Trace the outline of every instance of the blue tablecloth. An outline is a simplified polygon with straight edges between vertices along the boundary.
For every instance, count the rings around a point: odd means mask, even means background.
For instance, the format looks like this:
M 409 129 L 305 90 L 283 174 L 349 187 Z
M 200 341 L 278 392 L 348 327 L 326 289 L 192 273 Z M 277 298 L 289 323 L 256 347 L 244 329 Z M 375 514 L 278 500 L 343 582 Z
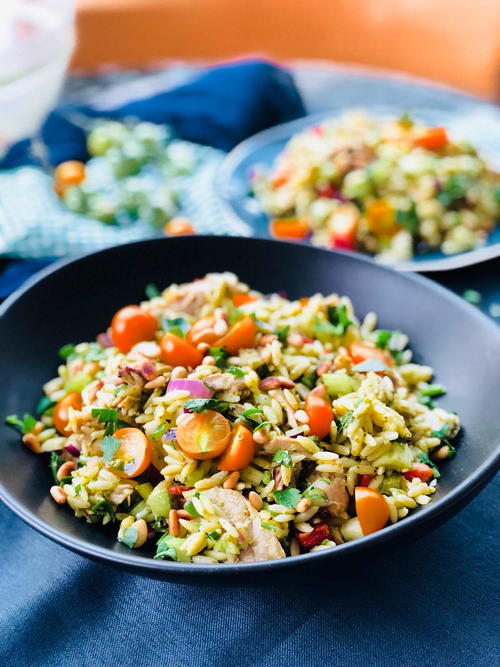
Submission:
M 232 587 L 199 587 L 149 580 L 88 561 L 41 537 L 6 509 L 0 509 L 2 527 L 0 593 L 1 608 L 0 664 L 16 667 L 39 665 L 54 667 L 156 667 L 277 666 L 381 665 L 385 667 L 492 666 L 500 662 L 499 642 L 500 626 L 495 607 L 499 592 L 500 570 L 498 554 L 498 502 L 500 483 L 497 478 L 457 517 L 417 542 L 400 547 L 382 561 L 368 561 L 354 571 L 332 567 L 331 576 L 320 582 L 294 578 L 287 584 L 246 587 L 237 578 Z

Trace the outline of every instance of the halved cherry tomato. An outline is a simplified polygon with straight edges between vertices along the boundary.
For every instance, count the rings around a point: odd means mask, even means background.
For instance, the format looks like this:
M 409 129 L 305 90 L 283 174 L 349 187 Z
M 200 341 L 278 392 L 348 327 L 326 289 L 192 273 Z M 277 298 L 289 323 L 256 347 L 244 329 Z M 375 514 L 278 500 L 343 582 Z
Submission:
M 251 295 L 247 293 L 237 293 L 232 296 L 233 305 L 237 308 L 245 304 L 253 302 L 257 300 L 257 297 Z
M 330 431 L 330 427 L 334 417 L 334 412 L 332 407 L 325 399 L 320 396 L 309 393 L 306 398 L 305 405 L 305 410 L 309 418 L 309 434 L 316 436 L 321 439 L 327 436 Z
M 190 220 L 186 218 L 179 217 L 175 217 L 166 223 L 164 227 L 164 234 L 169 236 L 184 235 L 191 235 L 196 233 L 194 228 Z
M 368 487 L 373 478 L 373 475 L 365 474 L 360 474 L 358 480 L 358 484 L 356 484 L 360 487 Z
M 328 228 L 330 231 L 330 244 L 333 249 L 355 250 L 356 245 L 356 234 L 359 222 L 359 215 L 356 209 L 351 205 L 347 205 L 338 208 L 330 217 L 328 221 Z
M 442 127 L 429 127 L 413 139 L 413 144 L 424 149 L 434 151 L 438 151 L 444 148 L 448 142 L 448 137 L 446 129 Z
M 207 343 L 211 346 L 219 336 L 213 332 L 213 327 L 216 321 L 214 317 L 205 317 L 195 322 L 190 328 L 186 336 L 186 341 L 191 345 L 196 346 L 200 343 Z
M 385 526 L 389 518 L 389 508 L 382 494 L 376 490 L 371 488 L 359 486 L 355 488 L 355 504 L 356 512 L 364 536 L 377 531 Z
M 72 433 L 68 429 L 68 410 L 70 407 L 76 410 L 80 410 L 82 406 L 82 398 L 80 393 L 72 392 L 63 397 L 56 405 L 54 409 L 53 416 L 54 426 L 61 435 L 68 436 Z
M 182 485 L 173 485 L 169 487 L 168 488 L 168 492 L 172 495 L 178 495 L 176 496 L 182 495 L 185 491 L 192 490 L 194 487 Z
M 129 305 L 117 311 L 112 320 L 111 327 L 111 337 L 114 344 L 121 352 L 126 353 L 136 344 L 140 342 L 154 339 L 157 328 L 157 320 L 155 316 L 136 305 Z
M 269 228 L 271 234 L 274 238 L 281 239 L 296 239 L 301 240 L 306 238 L 310 232 L 310 228 L 306 221 L 294 218 L 277 218 L 272 220 L 271 220 Z
M 193 346 L 183 339 L 170 332 L 166 332 L 160 342 L 161 358 L 164 363 L 173 366 L 181 366 L 194 368 L 200 364 L 203 358 L 203 354 Z
M 337 193 L 337 191 L 334 185 L 330 183 L 327 184 L 322 186 L 318 188 L 317 192 L 319 197 L 330 198 L 334 198 Z
M 377 359 L 389 366 L 393 366 L 393 360 L 390 354 L 379 348 L 367 344 L 355 342 L 351 344 L 348 349 L 348 354 L 355 365 L 369 359 Z
M 123 468 L 117 468 L 110 466 L 111 470 L 119 477 L 126 478 L 131 478 L 136 477 L 145 471 L 151 463 L 152 451 L 151 444 L 148 438 L 139 428 L 128 427 L 117 430 L 113 436 L 119 439 L 121 443 L 113 458 L 123 463 Z
M 217 466 L 219 470 L 230 471 L 238 471 L 243 469 L 251 462 L 255 455 L 256 447 L 251 431 L 241 424 L 237 424 L 232 431 L 230 441 L 219 461 Z
M 231 428 L 230 423 L 224 416 L 217 412 L 209 410 L 203 413 L 184 413 L 177 418 L 176 439 L 181 449 L 189 456 L 198 460 L 212 459 L 221 455 L 228 445 L 231 435 Z
M 240 349 L 245 348 L 251 348 L 254 346 L 255 338 L 257 331 L 257 327 L 254 320 L 251 316 L 246 316 L 234 325 L 223 337 L 216 341 L 215 346 L 219 347 L 223 347 L 231 354 L 237 354 Z
M 408 471 L 403 473 L 403 475 L 406 479 L 410 481 L 415 478 L 419 478 L 422 482 L 426 482 L 433 478 L 434 474 L 432 469 L 429 465 L 422 463 L 414 463 L 413 468 Z
M 59 196 L 62 196 L 67 188 L 79 185 L 85 178 L 85 163 L 75 160 L 70 160 L 62 163 L 57 166 L 54 172 L 54 189 Z

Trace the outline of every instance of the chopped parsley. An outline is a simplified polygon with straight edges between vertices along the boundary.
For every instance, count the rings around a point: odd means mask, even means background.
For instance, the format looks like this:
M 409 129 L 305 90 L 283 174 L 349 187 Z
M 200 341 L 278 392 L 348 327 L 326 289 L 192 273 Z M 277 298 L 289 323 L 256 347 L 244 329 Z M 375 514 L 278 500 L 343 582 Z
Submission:
M 300 382 L 306 386 L 307 388 L 312 389 L 316 386 L 316 384 L 318 377 L 316 369 L 311 369 L 304 374 L 300 379 Z
M 138 537 L 138 532 L 136 528 L 132 526 L 129 526 L 123 531 L 121 535 L 118 536 L 118 540 L 123 543 L 130 548 L 133 548 L 137 541 Z
M 81 488 L 81 484 L 79 484 L 74 487 L 75 488 L 75 492 L 78 496 L 80 494 Z
M 157 439 L 159 438 L 167 431 L 168 427 L 166 424 L 163 424 L 151 434 L 152 439 Z
M 112 505 L 106 498 L 95 503 L 91 508 L 92 512 L 99 514 L 109 514 L 113 522 L 116 518 L 115 511 Z
M 106 424 L 105 432 L 105 436 L 111 436 L 118 428 L 128 427 L 129 424 L 119 419 L 117 410 L 113 408 L 93 408 L 91 412 L 92 417 L 95 417 L 98 421 Z
M 276 330 L 275 333 L 278 338 L 279 342 L 283 345 L 287 342 L 287 337 L 291 326 L 287 325 L 285 327 Z
M 454 457 L 456 453 L 456 448 L 449 442 L 450 441 L 445 439 L 443 442 L 449 449 L 449 451 L 446 458 L 450 459 Z
M 389 369 L 385 363 L 378 359 L 372 358 L 373 359 L 368 359 L 353 366 L 351 371 L 360 372 L 370 372 L 368 371 L 377 372 L 384 371 Z
M 432 436 L 438 438 L 442 439 L 446 437 L 448 433 L 449 428 L 448 423 L 445 422 L 440 428 L 439 430 L 432 430 L 431 433 Z
M 267 429 L 268 427 L 272 425 L 270 421 L 264 421 L 262 422 L 261 422 L 253 428 L 253 431 L 254 433 L 260 429 L 263 428 Z
M 199 517 L 200 515 L 198 511 L 196 509 L 192 500 L 189 500 L 189 501 L 185 503 L 184 508 L 191 516 Z M 199 494 L 195 494 L 195 497 L 199 497 Z
M 389 330 L 377 330 L 375 333 L 375 338 L 374 340 L 375 346 L 381 349 L 387 349 L 390 341 L 393 335 L 393 331 Z
M 41 415 L 51 408 L 57 403 L 51 399 L 47 396 L 43 396 L 39 401 L 36 408 L 36 414 Z
M 146 285 L 145 289 L 145 293 L 148 299 L 152 299 L 161 295 L 161 293 L 159 289 L 155 284 L 151 283 L 150 283 Z
M 312 501 L 315 505 L 322 504 L 326 499 L 326 494 L 320 489 L 314 486 L 314 482 L 307 487 L 303 493 L 303 497 L 308 499 Z
M 437 467 L 429 458 L 426 453 L 422 453 L 417 456 L 419 461 L 429 466 L 432 470 L 435 478 L 438 478 L 442 475 Z
M 347 312 L 347 308 L 345 304 L 341 304 L 337 306 L 328 306 L 327 313 L 328 317 L 328 321 L 335 327 L 337 332 L 336 335 L 340 336 L 344 335 L 348 328 L 353 323 L 350 319 Z
M 210 355 L 214 358 L 216 366 L 221 369 L 225 369 L 227 366 L 227 360 L 231 355 L 222 347 L 213 347 L 209 349 Z
M 184 338 L 186 334 L 190 327 L 189 322 L 185 318 L 181 317 L 170 319 L 163 316 L 161 318 L 161 326 L 164 331 L 171 333 L 179 337 Z
M 10 415 L 6 417 L 5 422 L 9 425 L 16 427 L 24 434 L 28 433 L 33 429 L 37 422 L 36 418 L 28 413 L 24 413 L 22 420 L 15 415 Z
M 75 345 L 71 344 L 66 344 L 59 349 L 58 353 L 61 358 L 65 360 L 66 360 L 72 355 L 75 353 Z
M 232 366 L 225 369 L 235 377 L 244 377 L 245 373 L 239 368 L 234 366 Z
M 298 502 L 302 496 L 301 492 L 295 488 L 288 488 L 286 489 L 274 491 L 273 496 L 276 502 L 286 507 L 293 508 Z
M 337 427 L 339 433 L 342 433 L 353 420 L 353 411 L 349 410 L 343 415 L 339 418 L 336 418 L 335 420 Z
M 273 462 L 282 465 L 286 467 L 292 467 L 293 464 L 291 454 L 287 451 L 282 449 L 278 449 L 275 454 L 273 458 Z
M 110 463 L 119 448 L 121 443 L 120 439 L 115 437 L 111 435 L 105 435 L 101 442 L 101 446 L 103 455 L 103 459 L 105 463 Z
M 217 541 L 218 540 L 221 538 L 221 534 L 220 533 L 216 531 L 213 531 L 209 533 L 206 533 L 207 538 Z
M 190 412 L 202 413 L 208 410 L 212 410 L 218 412 L 224 412 L 229 407 L 229 403 L 215 399 L 211 398 L 194 398 L 196 399 L 191 399 L 185 402 L 184 409 Z
M 60 484 L 60 480 L 57 477 L 57 472 L 62 463 L 62 460 L 55 451 L 51 451 L 49 467 L 52 473 L 55 482 L 58 486 Z
M 260 379 L 264 379 L 272 375 L 272 373 L 268 365 L 267 364 L 263 364 L 257 368 L 256 371 Z
M 446 183 L 442 187 L 436 197 L 444 207 L 449 207 L 465 198 L 467 191 L 470 186 L 470 180 L 467 176 L 456 174 L 452 174 Z
M 396 215 L 396 220 L 400 225 L 404 227 L 410 231 L 412 235 L 416 235 L 419 230 L 420 222 L 418 216 L 416 212 L 416 207 L 413 201 L 408 211 L 397 210 Z
M 266 470 L 263 475 L 261 482 L 265 487 L 270 482 L 272 478 L 271 473 L 269 470 Z

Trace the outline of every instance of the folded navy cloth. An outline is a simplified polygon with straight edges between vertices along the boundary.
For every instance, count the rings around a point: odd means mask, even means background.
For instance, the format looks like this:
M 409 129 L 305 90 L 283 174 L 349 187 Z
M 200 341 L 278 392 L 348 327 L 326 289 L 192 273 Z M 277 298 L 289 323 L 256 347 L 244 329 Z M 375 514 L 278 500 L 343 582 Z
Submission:
M 85 130 L 81 126 L 81 119 L 102 117 L 120 120 L 129 117 L 171 126 L 180 138 L 228 151 L 244 139 L 259 131 L 280 123 L 295 119 L 305 114 L 304 106 L 291 74 L 283 69 L 264 61 L 241 61 L 209 69 L 197 78 L 179 87 L 128 103 L 120 107 L 107 109 L 97 109 L 87 106 L 63 105 L 51 113 L 41 129 L 40 136 L 47 149 L 50 164 L 55 165 L 68 159 L 86 160 Z M 4 169 L 37 163 L 36 157 L 32 155 L 30 141 L 26 140 L 14 145 L 0 164 L 0 168 Z

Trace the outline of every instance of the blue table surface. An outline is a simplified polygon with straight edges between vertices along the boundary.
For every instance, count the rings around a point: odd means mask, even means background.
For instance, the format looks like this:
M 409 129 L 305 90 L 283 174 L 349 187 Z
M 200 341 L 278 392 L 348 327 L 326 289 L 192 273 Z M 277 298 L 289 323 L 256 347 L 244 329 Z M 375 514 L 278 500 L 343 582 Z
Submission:
M 321 581 L 295 577 L 287 584 L 248 585 L 237 579 L 232 586 L 194 586 L 153 581 L 84 559 L 40 536 L 4 507 L 0 507 L 0 664 L 13 666 L 46 665 L 52 667 L 147 666 L 288 665 L 357 665 L 372 664 L 388 666 L 500 665 L 500 624 L 496 605 L 499 595 L 498 525 L 500 486 L 498 477 L 462 512 L 430 534 L 410 544 L 395 545 L 393 552 L 381 558 L 370 558 L 355 568 L 332 566 L 332 572 Z M 500 302 L 500 259 L 479 266 L 430 276 L 460 294 L 466 289 L 478 289 L 483 295 L 482 309 L 487 313 L 492 302 Z M 325 97 L 325 75 L 298 74 L 310 111 L 319 110 Z M 73 81 L 69 93 L 88 96 L 88 86 Z M 106 74 L 95 84 L 106 92 L 110 84 Z M 351 87 L 352 76 L 336 82 Z

